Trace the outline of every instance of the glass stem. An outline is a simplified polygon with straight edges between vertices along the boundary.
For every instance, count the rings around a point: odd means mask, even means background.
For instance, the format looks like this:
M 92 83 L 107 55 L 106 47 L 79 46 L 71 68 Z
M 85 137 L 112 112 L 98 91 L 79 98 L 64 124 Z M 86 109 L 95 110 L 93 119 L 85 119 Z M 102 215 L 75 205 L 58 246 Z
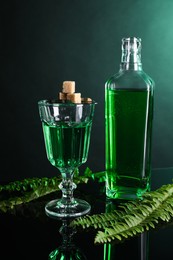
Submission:
M 62 205 L 65 205 L 74 204 L 75 202 L 73 195 L 73 191 L 77 186 L 73 181 L 74 170 L 63 170 L 65 171 L 61 171 L 62 181 L 59 186 L 62 192 L 62 196 L 61 201 Z
M 72 241 L 73 236 L 76 232 L 75 228 L 74 227 L 70 227 L 69 224 L 71 223 L 66 221 L 68 220 L 62 220 L 62 226 L 61 226 L 59 231 L 63 239 L 62 244 L 62 246 L 66 247 L 64 248 L 68 247 L 73 246 Z

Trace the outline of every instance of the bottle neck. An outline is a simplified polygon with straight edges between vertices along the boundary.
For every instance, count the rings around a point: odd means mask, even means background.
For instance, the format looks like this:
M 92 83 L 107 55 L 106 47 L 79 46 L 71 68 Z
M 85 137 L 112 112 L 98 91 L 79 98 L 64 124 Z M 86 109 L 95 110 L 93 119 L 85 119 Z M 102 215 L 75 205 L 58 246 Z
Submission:
M 134 71 L 142 70 L 142 66 L 140 54 L 135 52 L 133 53 L 122 53 L 121 61 L 120 66 L 120 70 L 136 70 Z
M 142 70 L 141 55 L 141 40 L 138 38 L 133 37 L 129 38 L 126 38 L 122 39 L 122 54 L 121 59 L 120 70 Z

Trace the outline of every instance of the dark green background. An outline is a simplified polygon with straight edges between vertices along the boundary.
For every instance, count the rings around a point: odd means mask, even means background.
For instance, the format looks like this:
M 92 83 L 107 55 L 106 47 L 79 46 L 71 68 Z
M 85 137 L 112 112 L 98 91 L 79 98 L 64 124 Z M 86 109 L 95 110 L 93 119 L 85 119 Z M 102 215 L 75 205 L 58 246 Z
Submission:
M 121 53 L 121 38 L 131 36 L 142 37 L 142 59 L 144 71 L 150 75 L 156 83 L 155 92 L 155 109 L 153 135 L 152 168 L 173 167 L 173 83 L 173 1 L 149 0 L 142 1 L 138 0 L 57 0 L 31 0 L 25 1 L 21 0 L 11 1 L 6 0 L 1 6 L 2 17 L 1 50 L 1 60 L 2 64 L 1 75 L 1 155 L 1 163 L 4 167 L 1 171 L 1 180 L 10 180 L 28 177 L 52 176 L 57 173 L 56 169 L 50 165 L 46 157 L 41 125 L 38 113 L 37 100 L 55 97 L 59 91 L 64 80 L 75 80 L 77 92 L 82 92 L 83 96 L 90 96 L 98 102 L 96 109 L 93 126 L 90 150 L 88 161 L 81 169 L 89 166 L 93 171 L 104 170 L 104 83 L 111 75 L 118 71 Z

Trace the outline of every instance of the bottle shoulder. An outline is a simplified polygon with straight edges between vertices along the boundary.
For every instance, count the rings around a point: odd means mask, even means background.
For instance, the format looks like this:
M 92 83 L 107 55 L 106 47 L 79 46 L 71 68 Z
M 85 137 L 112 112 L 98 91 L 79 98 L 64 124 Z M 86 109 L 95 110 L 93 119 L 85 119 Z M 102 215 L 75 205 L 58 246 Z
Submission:
M 119 72 L 115 74 L 106 81 L 105 87 L 111 89 L 154 89 L 155 84 L 152 78 L 142 70 L 120 70 Z

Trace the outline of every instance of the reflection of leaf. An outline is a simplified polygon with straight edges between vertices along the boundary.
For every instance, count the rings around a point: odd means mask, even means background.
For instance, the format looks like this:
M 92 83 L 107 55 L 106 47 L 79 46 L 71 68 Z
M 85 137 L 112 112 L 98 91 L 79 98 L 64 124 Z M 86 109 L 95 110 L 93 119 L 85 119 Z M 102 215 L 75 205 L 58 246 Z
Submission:
M 169 222 L 173 216 L 173 184 L 167 184 L 155 191 L 150 192 L 146 192 L 143 196 L 143 200 L 135 200 L 120 204 L 118 208 L 112 212 L 85 216 L 77 219 L 73 220 L 72 225 L 78 227 L 82 227 L 83 229 L 92 228 L 98 230 L 95 239 L 95 243 L 108 243 L 114 240 L 120 240 L 128 238 L 143 232 L 151 228 L 155 228 L 160 222 Z
M 93 173 L 88 167 L 87 167 L 84 172 L 84 176 L 91 179 L 96 180 L 99 182 L 104 182 L 105 180 L 105 172 L 104 171 L 100 172 Z

